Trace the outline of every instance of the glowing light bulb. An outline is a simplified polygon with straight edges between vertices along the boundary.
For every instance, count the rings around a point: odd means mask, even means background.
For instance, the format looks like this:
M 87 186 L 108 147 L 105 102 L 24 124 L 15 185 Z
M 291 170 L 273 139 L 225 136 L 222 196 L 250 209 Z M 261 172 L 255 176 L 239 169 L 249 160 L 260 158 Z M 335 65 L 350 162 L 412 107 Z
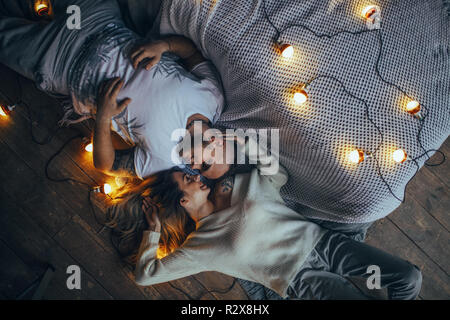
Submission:
M 7 117 L 7 113 L 5 112 L 4 107 L 0 105 L 0 116 L 5 117 Z
M 105 183 L 103 186 L 103 193 L 107 195 L 107 194 L 111 193 L 112 189 L 112 188 L 109 184 Z
M 398 163 L 402 163 L 407 159 L 407 155 L 405 151 L 401 149 L 399 149 L 393 152 L 393 160 Z
M 93 152 L 93 144 L 91 143 L 87 144 L 85 147 L 85 151 L 90 153 Z
M 93 192 L 98 193 L 102 193 L 107 195 L 108 194 L 112 192 L 112 187 L 108 184 L 106 183 L 102 186 L 97 186 L 93 188 Z
M 381 24 L 381 11 L 379 7 L 375 5 L 371 5 L 366 7 L 365 7 L 362 12 L 363 17 L 366 19 L 366 25 L 370 30 L 375 29 L 379 29 Z
M 294 47 L 292 45 L 288 44 L 283 44 L 280 49 L 281 53 L 284 58 L 292 58 L 294 54 Z
M 32 3 L 34 3 L 34 9 L 35 13 L 38 18 L 39 19 L 48 20 L 53 19 L 53 12 L 51 0 L 33 0 Z
M 49 3 L 48 5 L 47 1 L 41 1 L 43 0 L 35 2 L 35 9 L 36 13 L 40 16 L 48 15 L 49 13 Z
M 362 14 L 366 19 L 370 19 L 374 16 L 373 15 L 380 11 L 379 7 L 375 5 L 369 5 L 363 9 Z
M 411 101 L 407 104 L 406 109 L 406 111 L 411 114 L 420 119 L 422 119 L 421 108 L 420 103 L 417 101 Z
M 17 105 L 10 106 L 6 106 L 0 105 L 0 116 L 3 117 L 7 117 L 13 110 L 16 106 Z
M 307 92 L 306 91 L 302 89 L 294 94 L 293 98 L 296 103 L 296 104 L 300 105 L 306 102 L 308 98 Z
M 348 155 L 348 160 L 352 163 L 358 164 L 365 160 L 365 155 L 363 151 L 354 149 L 356 150 L 351 151 Z

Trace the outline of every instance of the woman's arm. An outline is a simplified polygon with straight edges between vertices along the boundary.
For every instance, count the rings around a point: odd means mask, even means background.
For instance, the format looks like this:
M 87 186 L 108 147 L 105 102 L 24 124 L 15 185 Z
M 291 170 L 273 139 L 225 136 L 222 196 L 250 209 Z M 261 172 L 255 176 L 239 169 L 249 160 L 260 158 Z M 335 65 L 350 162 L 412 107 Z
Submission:
M 182 249 L 178 249 L 162 259 L 158 259 L 156 254 L 159 244 L 160 233 L 149 231 L 144 231 L 143 238 L 139 250 L 135 273 L 135 279 L 136 283 L 142 286 L 146 286 L 170 281 L 196 274 L 207 270 L 190 258 Z
M 134 48 L 130 57 L 134 67 L 137 68 L 140 63 L 146 59 L 151 59 L 143 66 L 148 70 L 153 66 L 159 62 L 163 53 L 168 52 L 174 53 L 182 59 L 185 66 L 189 71 L 193 69 L 193 67 L 206 60 L 205 59 L 195 46 L 191 40 L 181 36 L 171 36 L 160 40 L 151 42 Z
M 135 272 L 135 280 L 137 284 L 144 286 L 170 281 L 206 271 L 204 268 L 188 256 L 183 250 L 179 249 L 165 257 L 161 259 L 157 259 L 157 251 L 159 244 L 161 226 L 155 210 L 147 210 L 143 205 L 143 209 L 149 226 L 149 230 L 144 231 L 143 238 L 139 249 L 137 262 Z
M 118 78 L 114 78 L 103 83 L 100 88 L 98 98 L 98 102 L 96 120 L 93 141 L 93 154 L 94 166 L 101 171 L 108 172 L 112 169 L 115 158 L 115 150 L 113 146 L 111 134 L 111 122 L 113 117 L 121 112 L 130 104 L 132 100 L 128 98 L 119 103 L 117 101 L 117 97 L 124 82 Z

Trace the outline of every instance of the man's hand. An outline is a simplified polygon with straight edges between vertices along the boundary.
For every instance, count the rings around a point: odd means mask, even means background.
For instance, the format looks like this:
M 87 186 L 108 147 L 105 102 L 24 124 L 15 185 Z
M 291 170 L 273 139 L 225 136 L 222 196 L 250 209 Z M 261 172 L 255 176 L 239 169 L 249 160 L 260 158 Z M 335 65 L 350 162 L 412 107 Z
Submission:
M 142 208 L 144 212 L 149 228 L 150 231 L 158 232 L 158 234 L 161 230 L 161 225 L 157 215 L 158 211 L 159 213 L 159 208 L 152 202 L 151 198 L 147 197 L 143 199 L 143 203 Z
M 98 96 L 97 117 L 97 121 L 101 121 L 104 120 L 109 121 L 115 116 L 119 114 L 131 103 L 132 99 L 128 98 L 125 99 L 119 103 L 117 101 L 117 97 L 124 83 L 124 81 L 119 78 L 115 78 L 104 81 L 99 88 Z
M 110 80 L 103 82 L 99 90 L 97 102 L 98 101 L 93 143 L 93 156 L 94 166 L 98 169 L 106 173 L 113 167 L 115 156 L 115 151 L 112 143 L 111 132 L 111 119 L 125 109 L 132 100 L 128 98 L 119 103 L 117 101 L 117 97 L 123 85 L 123 81 L 119 78 L 115 78 Z
M 139 46 L 133 49 L 130 58 L 134 68 L 136 69 L 141 62 L 146 58 L 151 59 L 144 66 L 146 70 L 148 70 L 159 62 L 163 53 L 169 51 L 170 47 L 169 42 L 164 40 L 159 40 L 161 41 L 156 41 Z

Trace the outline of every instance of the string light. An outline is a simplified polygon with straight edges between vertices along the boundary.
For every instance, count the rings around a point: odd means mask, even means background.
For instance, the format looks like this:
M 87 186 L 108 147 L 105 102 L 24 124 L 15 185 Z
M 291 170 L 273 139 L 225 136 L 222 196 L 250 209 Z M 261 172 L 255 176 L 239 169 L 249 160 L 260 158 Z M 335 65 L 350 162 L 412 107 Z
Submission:
M 366 19 L 366 26 L 367 26 L 369 30 L 378 29 L 380 29 L 381 17 L 381 11 L 379 7 L 375 5 L 372 5 L 365 7 L 362 12 L 363 17 Z
M 94 144 L 90 143 L 89 144 L 85 146 L 85 151 L 89 153 L 92 153 L 93 151 L 93 145 Z
M 363 11 L 363 16 L 367 19 L 375 19 L 375 17 L 380 15 L 380 9 L 376 6 L 368 6 Z M 366 158 L 367 154 L 359 150 L 353 150 L 349 156 L 349 161 L 356 163 L 361 163 Z M 407 111 L 415 116 L 420 117 L 421 105 L 416 101 L 410 101 L 407 106 Z M 295 25 L 306 29 L 313 33 L 316 37 L 320 38 L 324 37 L 331 38 L 343 33 L 356 34 L 361 34 L 367 31 L 350 32 L 348 31 L 341 31 L 332 35 L 318 34 L 305 26 L 299 25 Z M 51 12 L 49 1 L 36 1 L 36 12 L 44 14 Z M 405 162 L 409 158 L 405 151 L 399 149 L 392 154 L 394 161 L 401 163 Z M 304 89 L 294 93 L 294 99 L 298 104 L 302 104 L 306 102 L 308 98 L 307 92 Z M 394 84 L 388 82 L 379 74 L 378 66 L 381 59 L 381 52 L 382 42 L 381 35 L 379 32 L 380 42 L 380 49 L 376 65 L 376 73 L 383 81 L 394 86 L 395 86 L 405 94 L 404 91 Z M 294 48 L 288 44 L 283 44 L 281 53 L 284 57 L 288 57 L 294 55 Z M 101 191 L 106 194 L 111 193 L 111 187 L 108 183 L 103 186 L 94 188 L 98 191 Z M 7 116 L 12 109 L 1 106 L 0 111 L 0 116 Z M 268 20 L 277 31 L 278 37 L 281 33 L 270 20 L 264 7 L 264 9 Z M 91 147 L 86 146 L 86 150 Z M 418 158 L 413 159 L 409 159 L 414 161 Z
M 366 155 L 363 151 L 356 149 L 355 149 L 348 154 L 348 159 L 351 163 L 358 164 L 364 161 L 368 155 Z
M 356 163 L 360 163 L 366 159 L 371 154 L 367 154 L 360 150 L 354 149 L 348 156 L 349 161 Z M 363 16 L 367 19 L 375 19 L 375 16 L 380 12 L 378 6 L 368 6 L 363 11 Z M 41 16 L 49 14 L 50 10 L 49 6 L 42 2 L 48 2 L 46 1 L 36 1 L 36 12 Z M 420 116 L 420 104 L 416 101 L 410 101 L 407 106 L 407 111 L 412 114 L 418 117 Z M 290 44 L 285 44 L 280 47 L 282 57 L 289 58 L 293 57 L 295 50 Z M 306 102 L 308 98 L 308 93 L 304 90 L 294 93 L 294 99 L 298 104 L 302 104 Z M 404 150 L 399 149 L 399 150 L 394 151 L 393 156 L 394 161 L 403 163 L 408 157 Z M 112 189 L 109 184 L 105 184 L 94 188 L 94 192 L 101 192 L 107 194 L 111 193 Z M 0 116 L 7 116 L 12 109 L 5 109 L 1 105 L 0 112 Z M 92 152 L 92 143 L 85 146 L 85 150 L 88 152 Z M 231 289 L 235 283 L 236 279 L 234 279 Z M 331 37 L 326 35 L 321 35 L 324 36 Z
M 376 14 L 380 12 L 380 8 L 378 6 L 374 5 L 369 5 L 363 9 L 362 14 L 366 19 L 373 19 Z
M 395 150 L 392 155 L 394 161 L 398 163 L 402 163 L 406 161 L 408 158 L 408 157 L 405 151 L 401 149 L 397 149 L 399 150 Z
M 300 27 L 308 31 L 318 38 L 326 38 L 330 39 L 342 34 L 360 35 L 366 32 L 377 32 L 379 43 L 379 51 L 375 67 L 375 71 L 378 77 L 384 82 L 395 87 L 408 97 L 407 93 L 402 90 L 399 86 L 384 79 L 380 73 L 379 69 L 379 65 L 381 58 L 383 43 L 380 30 L 381 16 L 381 11 L 380 7 L 373 5 L 365 7 L 362 14 L 366 21 L 367 29 L 361 30 L 354 32 L 346 30 L 342 30 L 332 34 L 321 34 L 302 24 L 296 24 L 290 25 L 285 28 L 280 30 L 271 20 L 267 11 L 265 0 L 263 0 L 263 8 L 265 16 L 270 25 L 275 29 L 276 33 L 275 41 L 278 43 L 282 33 L 293 27 Z M 364 160 L 367 156 L 372 156 L 379 151 L 384 141 L 384 136 L 381 130 L 369 115 L 369 107 L 366 101 L 352 94 L 348 91 L 340 80 L 332 76 L 324 75 L 319 75 L 307 83 L 306 87 L 314 81 L 320 78 L 325 78 L 332 79 L 340 84 L 345 92 L 350 96 L 364 103 L 366 111 L 367 118 L 377 130 L 380 135 L 381 140 L 374 151 L 368 154 L 363 152 L 362 156 L 359 150 L 353 150 L 354 152 L 348 155 L 348 160 L 354 163 L 359 163 Z M 417 103 L 411 103 L 406 110 L 418 118 L 422 120 L 417 137 L 418 142 L 425 153 L 415 158 L 409 158 L 403 150 L 396 151 L 393 155 L 394 160 L 401 163 L 408 159 L 416 164 L 418 172 L 419 167 L 415 161 L 426 154 L 429 159 L 428 152 L 422 145 L 420 138 L 420 133 L 423 127 L 424 119 L 417 108 L 421 105 Z M 395 195 L 390 186 L 384 178 L 377 158 L 373 157 L 376 165 L 378 174 L 392 195 L 401 202 L 405 202 L 405 198 L 401 199 Z M 301 90 L 294 93 L 294 101 L 299 104 L 306 102 L 309 95 Z M 437 165 L 441 165 L 445 160 L 445 156 L 440 150 L 432 150 L 443 154 L 443 161 Z
M 295 51 L 293 46 L 289 44 L 285 43 L 281 43 L 277 45 L 281 54 L 284 58 L 291 58 L 295 55 L 294 54 Z
M 307 101 L 308 97 L 308 96 L 307 92 L 305 88 L 303 88 L 296 92 L 295 91 L 293 98 L 296 104 L 301 105 L 305 103 Z
M 85 151 L 89 153 L 92 153 L 93 151 L 93 144 L 91 138 L 85 137 L 82 140 L 82 145 Z
M 93 192 L 98 193 L 102 193 L 106 195 L 110 194 L 112 191 L 112 186 L 107 183 L 105 183 L 105 184 L 101 186 L 97 186 L 93 188 Z
M 421 107 L 419 102 L 413 100 L 408 103 L 406 107 L 406 111 L 414 116 L 420 120 L 424 119 L 423 118 L 421 111 Z
M 34 6 L 35 12 L 36 12 L 38 16 L 42 17 L 46 16 L 50 16 L 50 1 L 48 0 L 36 0 Z
M 7 117 L 13 110 L 16 106 L 15 105 L 11 106 L 6 106 L 0 105 L 0 116 L 3 117 Z
M 106 194 L 110 194 L 112 190 L 112 187 L 108 184 L 107 183 L 103 185 L 103 192 Z
M 7 114 L 3 108 L 3 106 L 0 106 L 0 116 L 5 117 L 7 117 Z

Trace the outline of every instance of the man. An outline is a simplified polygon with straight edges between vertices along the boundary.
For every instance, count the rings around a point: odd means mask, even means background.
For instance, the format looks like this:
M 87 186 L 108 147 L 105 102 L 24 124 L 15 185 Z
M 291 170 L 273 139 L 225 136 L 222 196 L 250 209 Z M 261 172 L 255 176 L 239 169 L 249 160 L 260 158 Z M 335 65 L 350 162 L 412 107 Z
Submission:
M 189 130 L 195 120 L 211 124 L 217 120 L 222 110 L 224 101 L 219 77 L 212 64 L 205 59 L 190 40 L 179 36 L 172 36 L 163 39 L 135 46 L 129 53 L 127 47 L 111 56 L 116 57 L 106 64 L 104 68 L 114 78 L 103 83 L 99 90 L 95 108 L 91 108 L 96 115 L 96 122 L 93 143 L 93 157 L 95 167 L 108 174 L 119 175 L 127 175 L 134 174 L 143 179 L 157 172 L 171 168 L 175 165 L 172 160 L 172 149 L 178 143 L 171 138 L 175 131 L 182 128 Z M 125 142 L 134 148 L 127 151 L 116 152 L 111 129 Z M 119 73 L 125 80 L 117 77 Z

